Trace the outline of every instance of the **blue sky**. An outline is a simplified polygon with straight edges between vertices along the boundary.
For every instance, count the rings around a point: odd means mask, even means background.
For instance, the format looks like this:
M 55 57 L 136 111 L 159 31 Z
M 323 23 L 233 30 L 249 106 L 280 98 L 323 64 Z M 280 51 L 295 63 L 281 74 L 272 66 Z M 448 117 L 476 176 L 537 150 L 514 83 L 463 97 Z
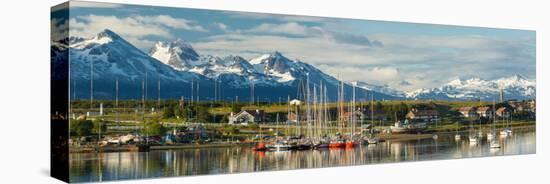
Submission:
M 386 85 L 402 90 L 412 90 L 420 88 L 435 87 L 457 78 L 479 77 L 485 79 L 494 79 L 519 74 L 531 79 L 535 79 L 535 31 L 422 24 L 299 16 L 250 13 L 161 7 L 122 5 L 72 1 L 71 5 L 70 32 L 72 36 L 91 37 L 106 28 L 111 29 L 139 48 L 147 52 L 156 41 L 172 41 L 179 38 L 189 41 L 199 54 L 220 56 L 239 55 L 248 59 L 278 50 L 289 58 L 309 63 L 334 76 L 340 75 L 345 81 L 361 81 L 375 84 Z

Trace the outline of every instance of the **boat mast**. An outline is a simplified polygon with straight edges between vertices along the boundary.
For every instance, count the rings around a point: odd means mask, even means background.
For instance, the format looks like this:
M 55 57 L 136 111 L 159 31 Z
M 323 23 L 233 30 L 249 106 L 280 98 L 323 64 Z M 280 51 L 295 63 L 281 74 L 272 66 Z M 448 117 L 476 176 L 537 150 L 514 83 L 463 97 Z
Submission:
M 157 88 L 157 93 L 158 97 L 157 102 L 157 111 L 161 110 L 160 109 L 160 103 L 161 91 L 160 76 L 158 77 Z
M 328 125 L 330 124 L 328 124 L 330 120 L 328 111 L 327 98 L 328 98 L 327 95 L 327 87 L 325 84 L 324 89 L 324 107 L 325 113 L 324 111 L 325 117 L 325 122 L 324 127 L 325 131 L 324 131 L 326 136 L 327 135 L 329 134 L 328 129 Z
M 371 127 L 372 125 L 371 130 L 371 134 L 374 133 L 374 99 L 373 94 L 375 93 L 371 92 Z
M 91 68 L 90 71 L 90 111 L 92 111 L 93 105 L 93 81 L 94 71 L 93 73 L 94 68 L 93 61 L 90 61 Z
M 191 102 L 189 103 L 193 104 L 194 100 L 194 77 L 191 82 Z
M 285 135 L 288 136 L 289 136 L 290 122 L 290 98 L 288 94 L 287 99 L 287 122 L 286 131 Z
M 355 115 L 356 108 L 355 99 L 356 95 L 355 90 L 356 85 L 357 84 L 353 83 L 352 94 L 353 98 L 352 96 L 352 123 L 351 138 L 353 138 L 354 133 L 355 135 L 356 118 L 356 113 Z
M 496 129 L 495 131 L 496 127 L 496 123 L 495 121 L 497 113 L 495 112 L 497 112 L 495 108 L 496 105 L 494 104 L 496 103 L 494 99 L 493 102 L 493 133 L 497 134 L 496 133 Z
M 119 122 L 118 119 L 118 98 L 119 82 L 117 77 L 115 84 L 116 84 L 115 87 L 115 104 L 116 120 L 114 120 L 118 123 Z
M 313 131 L 314 129 L 313 136 L 311 136 L 317 138 L 317 133 L 316 129 L 318 122 L 317 124 L 318 118 L 318 116 L 317 111 L 318 113 L 317 104 L 317 88 L 316 84 L 313 84 L 313 102 L 312 100 L 313 106 L 313 122 L 312 122 L 314 125 Z

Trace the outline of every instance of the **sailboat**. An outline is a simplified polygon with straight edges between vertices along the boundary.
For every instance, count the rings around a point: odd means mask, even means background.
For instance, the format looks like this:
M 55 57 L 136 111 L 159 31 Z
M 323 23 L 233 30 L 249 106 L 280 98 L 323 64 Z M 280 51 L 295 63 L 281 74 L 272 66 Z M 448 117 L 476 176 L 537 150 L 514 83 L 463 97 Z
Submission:
M 510 126 L 509 128 L 509 121 L 505 119 L 506 127 L 502 130 L 500 132 L 501 137 L 506 137 L 511 135 L 512 134 L 512 130 Z M 510 117 L 511 120 L 511 115 L 509 115 Z
M 495 103 L 495 101 L 493 101 L 493 128 L 491 132 L 487 134 L 487 138 L 490 142 L 490 148 L 493 149 L 497 149 L 501 147 L 500 144 L 498 144 L 494 138 L 496 129 L 496 124 L 495 120 L 496 116 Z
M 469 134 L 469 141 L 470 145 L 476 145 L 478 143 L 479 139 L 478 135 L 475 133 L 475 129 L 473 129 L 472 129 Z M 471 121 L 470 125 L 473 128 L 473 125 Z
M 310 92 L 310 88 L 309 84 L 310 82 L 309 77 L 309 73 L 307 73 L 306 78 L 306 92 L 305 96 L 306 106 L 306 115 L 307 129 L 306 136 L 298 140 L 297 145 L 297 149 L 302 150 L 309 149 L 311 148 L 313 144 L 311 141 L 312 135 L 311 136 L 312 130 L 312 124 L 311 109 L 310 104 L 311 106 Z
M 458 132 L 458 129 L 459 125 L 457 121 L 456 123 L 457 125 L 455 129 L 455 136 L 454 137 L 455 141 L 460 141 L 461 140 L 461 136 Z
M 338 118 L 337 122 L 338 126 L 338 131 L 335 136 L 335 137 L 330 140 L 329 144 L 329 148 L 341 148 L 345 147 L 345 142 L 340 133 L 342 129 L 343 111 L 343 105 L 344 93 L 343 82 L 340 81 L 339 85 L 338 86 L 338 99 L 337 103 L 338 113 Z
M 313 147 L 316 149 L 324 148 L 328 148 L 329 144 L 324 135 L 326 135 L 326 123 L 328 120 L 327 116 L 326 95 L 326 88 L 321 82 L 319 93 L 319 99 L 317 104 L 317 100 L 315 100 L 318 108 L 315 109 L 317 109 L 315 118 L 317 123 L 316 128 L 317 136 L 316 134 L 316 139 L 313 144 Z
M 371 126 L 372 124 L 371 131 L 368 135 L 364 137 L 364 140 L 369 144 L 377 144 L 379 142 L 379 138 L 375 137 L 374 136 L 374 98 L 372 93 L 371 96 Z
M 479 117 L 479 127 L 478 136 L 481 140 L 483 138 L 482 125 L 481 118 L 481 114 Z M 481 105 L 481 98 L 479 98 L 479 105 L 481 108 L 482 103 Z
M 350 134 L 345 146 L 347 148 L 353 148 L 355 145 L 354 137 L 355 133 L 355 125 L 357 117 L 356 116 L 355 93 L 355 84 L 354 82 L 352 89 L 352 98 L 349 109 L 351 114 L 351 119 L 350 117 L 348 123 L 349 121 Z
M 262 135 L 262 129 L 260 124 L 259 130 L 260 140 L 257 144 L 256 147 L 253 148 L 254 151 L 266 151 L 267 149 L 266 144 L 264 142 Z

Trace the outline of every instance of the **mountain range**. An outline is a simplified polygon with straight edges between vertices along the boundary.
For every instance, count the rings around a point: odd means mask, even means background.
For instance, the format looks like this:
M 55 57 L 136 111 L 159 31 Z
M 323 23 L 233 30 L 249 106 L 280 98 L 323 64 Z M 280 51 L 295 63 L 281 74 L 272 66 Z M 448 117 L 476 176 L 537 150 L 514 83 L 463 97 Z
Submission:
M 73 37 L 58 41 L 63 44 L 51 43 L 52 64 L 61 63 L 63 52 L 67 52 L 70 59 L 70 69 L 73 98 L 90 98 L 90 87 L 93 86 L 93 97 L 99 99 L 113 99 L 116 80 L 119 84 L 119 98 L 124 99 L 159 98 L 177 98 L 184 97 L 189 98 L 193 94 L 193 98 L 251 101 L 253 95 L 255 100 L 268 101 L 278 101 L 290 98 L 304 98 L 305 84 L 309 81 L 310 89 L 326 87 L 329 100 L 336 100 L 339 81 L 330 75 L 325 73 L 314 66 L 296 59 L 289 59 L 279 52 L 275 51 L 250 59 L 234 55 L 221 57 L 209 55 L 202 55 L 194 49 L 190 43 L 180 39 L 170 42 L 157 42 L 147 54 L 134 46 L 123 38 L 112 31 L 107 29 L 90 38 L 83 38 Z M 389 87 L 359 82 L 344 83 L 345 93 L 345 98 L 350 99 L 353 85 L 357 86 L 356 91 L 356 96 L 359 100 L 370 98 L 371 94 L 377 99 L 455 99 L 490 98 L 498 93 L 499 88 L 503 88 L 510 98 L 523 99 L 530 99 L 535 97 L 535 82 L 526 79 L 518 75 L 512 77 L 491 81 L 479 79 L 455 80 L 438 88 L 422 89 L 409 92 L 403 92 Z

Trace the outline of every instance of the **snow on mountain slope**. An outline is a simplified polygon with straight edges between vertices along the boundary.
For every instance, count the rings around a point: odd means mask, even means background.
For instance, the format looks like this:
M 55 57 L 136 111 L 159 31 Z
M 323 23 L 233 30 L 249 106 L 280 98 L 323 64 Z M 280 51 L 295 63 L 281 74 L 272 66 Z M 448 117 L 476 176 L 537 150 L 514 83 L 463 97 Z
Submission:
M 494 80 L 486 80 L 475 78 L 465 80 L 457 79 L 453 80 L 442 86 L 437 88 L 425 88 L 405 93 L 407 98 L 420 99 L 477 99 L 490 100 L 497 99 L 501 88 L 503 90 L 505 98 L 510 99 L 530 99 L 535 98 L 536 92 L 536 82 L 526 79 L 522 76 L 518 75 L 514 75 L 514 76 L 502 78 Z
M 206 89 L 216 81 L 224 85 L 224 89 L 235 89 L 234 95 L 239 95 L 243 90 L 249 91 L 251 84 L 266 91 L 266 97 L 280 98 L 281 92 L 274 92 L 280 89 L 291 90 L 294 94 L 298 85 L 303 83 L 305 79 L 309 77 L 311 83 L 328 85 L 329 90 L 334 90 L 339 82 L 336 78 L 323 72 L 314 66 L 304 62 L 287 58 L 281 53 L 276 51 L 247 60 L 239 56 L 232 56 L 220 57 L 208 55 L 199 55 L 189 43 L 179 39 L 172 42 L 160 42 L 155 45 L 148 54 L 138 49 L 115 33 L 109 30 L 105 30 L 91 38 L 81 38 L 73 37 L 57 42 L 52 42 L 51 50 L 52 54 L 52 62 L 63 61 L 64 53 L 69 52 L 71 78 L 75 80 L 90 80 L 92 66 L 96 83 L 114 84 L 115 78 L 127 83 L 132 89 L 136 88 L 133 97 L 141 95 L 138 89 L 146 73 L 154 80 L 158 77 L 163 83 L 176 84 L 175 88 L 181 89 L 182 85 L 187 85 L 191 79 L 200 82 L 202 87 Z M 384 85 L 375 85 L 362 82 L 353 82 L 356 86 L 367 91 L 373 91 L 379 98 L 388 99 L 404 98 L 417 99 L 465 100 L 470 99 L 478 99 L 491 100 L 497 97 L 501 87 L 507 99 L 530 99 L 535 98 L 536 90 L 536 84 L 534 80 L 529 80 L 519 75 L 493 80 L 487 80 L 476 78 L 465 80 L 458 79 L 450 81 L 441 87 L 404 92 L 399 91 Z M 112 86 L 105 86 L 106 90 L 112 90 Z M 350 89 L 351 85 L 346 83 L 346 90 Z M 81 87 L 84 92 L 87 90 Z
M 195 66 L 205 64 L 199 59 L 199 55 L 193 48 L 190 44 L 180 39 L 178 39 L 172 42 L 157 42 L 154 47 L 150 49 L 149 55 L 154 58 L 178 70 L 186 70 L 190 69 Z
M 145 53 L 138 49 L 118 35 L 107 29 L 99 33 L 95 37 L 89 38 L 74 38 L 69 47 L 69 56 L 71 59 L 71 72 L 78 73 L 72 77 L 86 79 L 90 79 L 92 66 L 93 68 L 94 78 L 104 78 L 106 79 L 119 77 L 125 80 L 132 80 L 141 79 L 147 73 L 152 76 L 173 80 L 186 80 L 195 76 L 189 75 L 185 75 L 158 61 L 150 57 Z
M 389 87 L 390 86 L 384 85 L 380 85 L 370 84 L 365 82 L 356 81 L 351 83 L 351 84 L 356 86 L 356 87 L 365 89 L 369 91 L 372 91 L 388 95 L 398 97 L 404 97 L 407 95 L 403 92 Z

